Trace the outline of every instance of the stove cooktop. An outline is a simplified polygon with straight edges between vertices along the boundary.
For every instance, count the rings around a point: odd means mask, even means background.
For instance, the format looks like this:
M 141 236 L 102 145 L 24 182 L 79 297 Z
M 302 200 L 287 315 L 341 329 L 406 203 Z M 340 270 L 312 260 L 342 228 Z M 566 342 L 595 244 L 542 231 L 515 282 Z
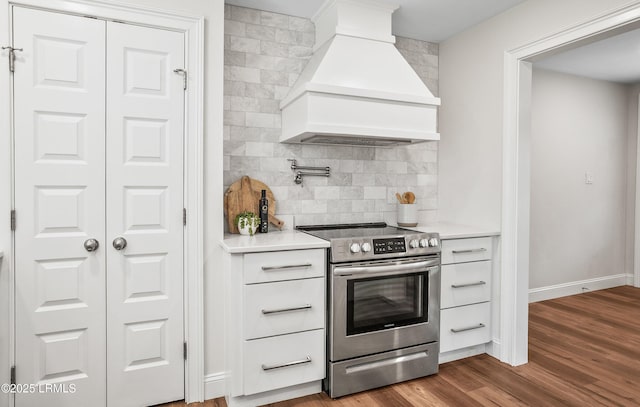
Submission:
M 297 229 L 322 239 L 331 241 L 333 239 L 367 237 L 390 236 L 398 236 L 411 235 L 417 233 L 416 231 L 390 226 L 385 223 L 365 223 L 363 224 L 346 224 L 324 225 L 319 225 L 299 226 Z
M 440 252 L 439 234 L 422 232 L 390 226 L 385 223 L 361 223 L 354 224 L 315 225 L 299 226 L 296 229 L 330 242 L 330 262 L 335 263 L 394 258 L 436 254 Z

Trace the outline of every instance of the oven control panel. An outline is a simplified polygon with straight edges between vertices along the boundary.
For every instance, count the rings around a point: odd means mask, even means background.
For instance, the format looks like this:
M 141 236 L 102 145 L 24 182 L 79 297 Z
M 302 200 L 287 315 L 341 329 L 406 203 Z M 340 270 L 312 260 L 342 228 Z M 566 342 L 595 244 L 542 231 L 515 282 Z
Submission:
M 404 253 L 406 252 L 405 238 L 386 238 L 384 239 L 373 239 L 373 244 L 374 254 Z
M 331 241 L 330 252 L 330 262 L 337 263 L 351 261 L 376 260 L 436 254 L 440 253 L 440 243 L 438 233 L 432 233 L 416 232 L 415 234 L 409 233 L 402 236 L 351 237 L 335 239 Z

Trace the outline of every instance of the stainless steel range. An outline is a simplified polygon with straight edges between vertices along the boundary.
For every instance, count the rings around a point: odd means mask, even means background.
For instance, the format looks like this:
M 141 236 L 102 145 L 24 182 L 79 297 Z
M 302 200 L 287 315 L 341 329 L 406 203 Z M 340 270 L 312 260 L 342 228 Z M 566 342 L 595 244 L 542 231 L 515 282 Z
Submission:
M 301 226 L 297 229 L 331 242 L 328 254 L 328 337 L 327 346 L 328 364 L 324 389 L 332 398 L 432 374 L 438 372 L 440 288 L 440 242 L 438 233 L 425 233 L 389 226 L 384 223 Z

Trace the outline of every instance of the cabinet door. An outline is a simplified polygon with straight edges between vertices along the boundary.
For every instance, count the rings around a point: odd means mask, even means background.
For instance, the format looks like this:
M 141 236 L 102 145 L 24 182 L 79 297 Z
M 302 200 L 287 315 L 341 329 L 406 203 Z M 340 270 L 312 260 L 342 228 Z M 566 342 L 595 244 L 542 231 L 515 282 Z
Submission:
M 322 329 L 247 341 L 244 342 L 243 359 L 244 396 L 323 379 L 325 375 L 325 331 Z
M 244 286 L 244 304 L 243 311 L 244 339 L 252 339 L 314 329 L 324 328 L 325 316 L 325 292 L 326 288 L 324 278 L 312 278 L 270 283 L 248 285 Z
M 107 26 L 107 240 L 107 319 L 108 399 L 111 406 L 128 406 L 151 405 L 184 398 L 183 322 L 183 126 L 184 102 L 183 78 L 173 70 L 184 67 L 184 34 L 176 32 L 110 22 Z M 118 251 L 111 243 L 118 238 L 126 239 L 127 246 Z
M 490 260 L 492 256 L 492 237 L 480 237 L 478 238 L 468 238 L 458 239 L 442 240 L 441 263 L 446 264 L 486 260 Z
M 441 311 L 440 349 L 440 353 L 486 343 L 491 341 L 491 329 L 490 325 L 491 317 L 491 304 L 488 302 L 483 303 L 452 308 L 446 309 Z
M 104 171 L 105 111 L 105 21 L 14 7 L 13 12 L 14 46 L 25 49 L 17 54 L 14 79 L 15 145 L 15 202 L 18 222 L 15 234 L 15 321 L 16 337 L 15 358 L 17 383 L 74 387 L 74 392 L 16 393 L 16 406 L 105 406 L 105 249 L 104 235 L 105 175 Z M 90 252 L 85 249 L 84 242 L 95 238 L 99 244 L 97 250 Z
M 299 250 L 257 253 L 252 253 L 244 255 L 244 284 L 250 284 L 318 277 L 324 276 L 326 272 L 325 267 L 325 257 L 326 253 L 324 249 L 311 249 L 307 250 Z
M 441 266 L 441 308 L 443 309 L 457 306 L 490 301 L 491 297 L 491 277 L 492 261 L 479 261 L 477 262 L 461 263 L 445 265 Z

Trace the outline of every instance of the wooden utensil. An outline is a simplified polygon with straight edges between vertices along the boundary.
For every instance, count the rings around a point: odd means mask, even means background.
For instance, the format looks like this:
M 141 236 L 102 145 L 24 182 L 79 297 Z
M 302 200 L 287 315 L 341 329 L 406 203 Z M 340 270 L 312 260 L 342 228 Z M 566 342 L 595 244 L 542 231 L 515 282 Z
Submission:
M 405 202 L 403 197 L 402 197 L 397 191 L 395 195 L 397 199 L 400 204 L 404 204 L 407 202 Z
M 413 192 L 409 191 L 408 191 L 404 193 L 402 197 L 403 197 L 404 201 L 409 204 L 413 204 L 415 201 L 415 195 Z
M 247 176 L 243 176 L 240 180 L 238 180 L 231 185 L 226 192 L 224 198 L 224 210 L 227 217 L 228 229 L 230 233 L 239 233 L 235 221 L 235 217 L 240 213 L 247 211 L 259 214 L 259 202 L 261 195 L 261 190 L 265 189 L 269 205 L 268 213 L 269 217 L 269 222 L 279 229 L 284 226 L 284 222 L 275 217 L 276 201 L 270 188 L 262 182 L 251 178 Z

